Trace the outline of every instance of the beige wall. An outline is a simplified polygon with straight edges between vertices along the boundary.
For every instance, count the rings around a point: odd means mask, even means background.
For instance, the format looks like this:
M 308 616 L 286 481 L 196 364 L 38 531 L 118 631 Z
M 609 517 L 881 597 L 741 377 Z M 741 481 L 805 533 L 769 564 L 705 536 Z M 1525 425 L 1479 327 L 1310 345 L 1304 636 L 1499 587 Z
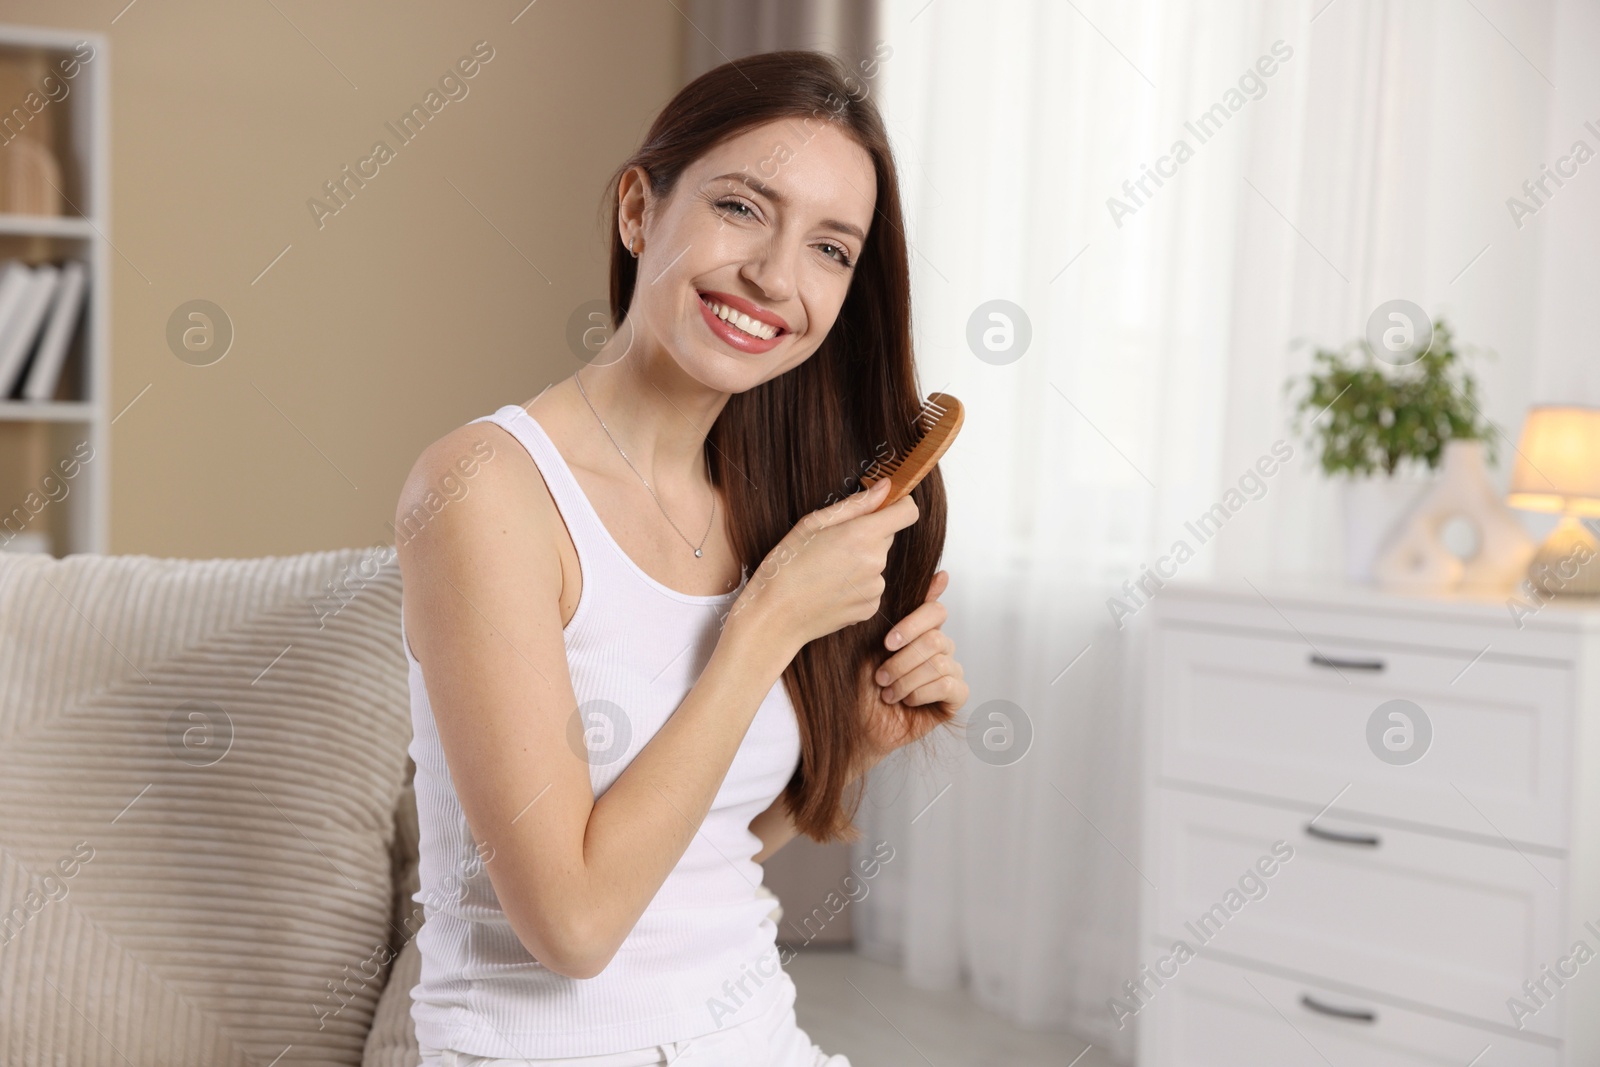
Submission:
M 421 448 L 453 426 L 529 396 L 579 365 L 564 341 L 567 318 L 580 303 L 605 296 L 604 243 L 597 212 L 604 181 L 680 83 L 683 18 L 661 0 L 539 0 L 516 20 L 521 0 L 489 3 L 203 3 L 196 0 L 140 0 L 111 23 L 126 0 L 70 6 L 44 0 L 0 0 L 0 21 L 99 31 L 109 35 L 112 97 L 112 412 L 151 386 L 113 426 L 111 552 L 193 557 L 263 555 L 388 542 L 398 487 Z M 198 297 L 220 304 L 235 326 L 233 349 L 212 367 L 192 367 L 173 356 L 165 340 L 167 319 L 178 305 Z M 408 145 L 387 130 L 480 40 L 495 53 Z M 388 140 L 395 156 L 320 230 L 306 204 L 345 167 L 369 155 L 376 139 Z

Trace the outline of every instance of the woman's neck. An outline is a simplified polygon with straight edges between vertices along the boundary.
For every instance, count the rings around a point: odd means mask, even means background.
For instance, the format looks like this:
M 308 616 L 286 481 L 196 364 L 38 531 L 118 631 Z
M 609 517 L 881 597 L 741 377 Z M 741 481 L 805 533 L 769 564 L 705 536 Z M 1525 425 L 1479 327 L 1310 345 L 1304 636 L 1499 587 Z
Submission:
M 569 418 L 590 423 L 594 449 L 585 449 L 589 454 L 625 451 L 627 459 L 656 491 L 672 494 L 686 486 L 706 485 L 705 440 L 729 395 L 709 388 L 687 375 L 664 349 L 636 340 L 632 348 L 608 354 L 607 349 L 618 339 L 614 339 L 571 379 L 552 387 L 550 400 L 562 401 Z

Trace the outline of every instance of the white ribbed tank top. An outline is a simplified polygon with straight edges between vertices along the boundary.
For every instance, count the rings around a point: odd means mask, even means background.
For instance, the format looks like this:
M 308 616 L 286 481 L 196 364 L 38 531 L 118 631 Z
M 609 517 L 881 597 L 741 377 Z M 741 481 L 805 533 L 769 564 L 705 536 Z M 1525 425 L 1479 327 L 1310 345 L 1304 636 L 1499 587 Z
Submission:
M 420 843 L 420 889 L 414 896 L 426 918 L 416 936 L 422 964 L 420 982 L 411 989 L 417 1038 L 424 1045 L 491 1057 L 556 1057 L 598 1055 L 682 1040 L 752 1019 L 774 1001 L 787 977 L 778 970 L 771 898 L 756 896 L 764 871 L 752 858 L 762 845 L 748 824 L 777 797 L 799 765 L 800 743 L 795 711 L 780 679 L 765 696 L 701 827 L 604 972 L 588 980 L 567 978 L 543 967 L 520 943 L 501 908 L 471 836 L 441 748 L 420 665 L 403 639 L 409 670 Z M 512 403 L 472 422 L 491 421 L 512 433 L 534 460 L 575 544 L 582 575 L 582 597 L 563 634 L 572 685 L 587 725 L 602 700 L 625 710 L 627 739 L 591 749 L 590 776 L 596 798 L 610 786 L 679 705 L 705 666 L 720 634 L 720 620 L 747 581 L 731 593 L 699 597 L 672 590 L 646 574 L 612 538 L 551 439 L 525 408 Z

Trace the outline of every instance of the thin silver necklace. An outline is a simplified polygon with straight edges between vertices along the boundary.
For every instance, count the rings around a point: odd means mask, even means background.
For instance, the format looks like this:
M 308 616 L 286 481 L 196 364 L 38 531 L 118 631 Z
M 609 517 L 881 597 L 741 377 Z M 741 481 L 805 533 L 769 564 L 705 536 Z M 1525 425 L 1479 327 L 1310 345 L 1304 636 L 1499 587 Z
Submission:
M 701 545 L 697 546 L 687 538 L 672 520 L 648 481 L 628 457 L 590 401 L 582 384 L 580 374 L 574 373 L 574 379 L 583 398 L 610 440 L 630 467 L 639 478 L 673 528 L 692 550 L 696 557 L 702 557 L 702 550 L 714 522 L 716 503 L 716 496 L 713 488 L 711 514 L 706 533 L 702 538 Z M 706 456 L 708 481 L 710 481 L 709 452 Z

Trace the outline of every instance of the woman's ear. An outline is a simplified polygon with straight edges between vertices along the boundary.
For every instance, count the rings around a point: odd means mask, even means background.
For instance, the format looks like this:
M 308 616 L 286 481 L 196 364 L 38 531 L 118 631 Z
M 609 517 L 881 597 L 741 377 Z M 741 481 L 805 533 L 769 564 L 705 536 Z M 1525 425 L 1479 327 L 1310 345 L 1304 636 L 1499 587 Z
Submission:
M 636 165 L 628 169 L 618 181 L 618 239 L 635 253 L 642 251 L 646 226 L 651 205 L 651 189 L 648 173 L 641 167 Z

